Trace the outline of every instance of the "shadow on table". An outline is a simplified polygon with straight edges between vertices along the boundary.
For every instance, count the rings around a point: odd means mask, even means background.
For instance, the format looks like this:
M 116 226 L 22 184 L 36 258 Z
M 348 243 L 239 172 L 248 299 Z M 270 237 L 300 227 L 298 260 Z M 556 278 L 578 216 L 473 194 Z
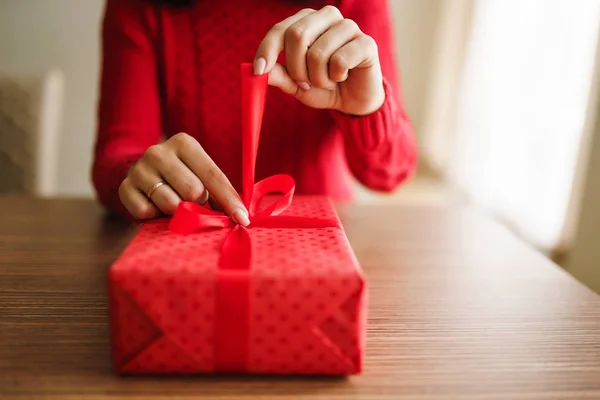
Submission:
M 199 376 L 137 376 L 115 377 L 112 383 L 116 385 L 121 393 L 134 393 L 138 394 L 142 392 L 167 395 L 177 395 L 192 394 L 206 396 L 212 395 L 241 397 L 259 394 L 266 396 L 284 395 L 288 396 L 324 393 L 332 393 L 338 390 L 345 391 L 352 378 L 341 376 L 290 376 L 276 375 L 272 376 L 262 375 L 245 376 L 241 375 L 219 375 L 209 376 L 201 375 Z

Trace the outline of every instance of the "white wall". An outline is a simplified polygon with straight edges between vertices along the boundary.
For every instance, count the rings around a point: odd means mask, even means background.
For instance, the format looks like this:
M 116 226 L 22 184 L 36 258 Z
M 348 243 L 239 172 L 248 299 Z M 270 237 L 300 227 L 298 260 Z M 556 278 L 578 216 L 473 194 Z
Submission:
M 427 98 L 429 90 L 431 67 L 433 56 L 432 52 L 440 17 L 440 11 L 443 0 L 389 0 L 396 21 L 395 34 L 396 39 L 397 55 L 404 98 L 407 111 L 412 120 L 417 138 L 420 142 L 420 134 L 425 123 Z
M 88 195 L 92 193 L 89 176 L 89 168 L 94 137 L 95 109 L 97 90 L 97 78 L 99 66 L 98 40 L 99 26 L 104 0 L 0 0 L 0 71 L 37 72 L 54 67 L 60 68 L 66 76 L 66 84 L 64 112 L 59 150 L 58 181 L 58 192 L 63 195 Z
M 89 173 L 94 137 L 99 59 L 98 34 L 104 0 L 0 0 L 0 71 L 18 71 L 35 72 L 54 67 L 60 68 L 66 76 L 66 94 L 58 172 L 58 190 L 61 195 L 92 195 Z M 441 0 L 390 0 L 397 21 L 396 39 L 406 104 L 418 132 L 422 124 L 428 71 L 437 12 Z
M 571 214 L 566 229 L 568 238 L 575 243 L 567 242 L 573 248 L 567 248 L 567 257 L 564 267 L 576 278 L 596 292 L 600 294 L 600 248 L 598 239 L 600 235 L 600 39 L 597 44 L 595 74 L 587 120 L 580 164 L 580 169 L 576 177 L 574 188 L 575 193 L 570 209 Z

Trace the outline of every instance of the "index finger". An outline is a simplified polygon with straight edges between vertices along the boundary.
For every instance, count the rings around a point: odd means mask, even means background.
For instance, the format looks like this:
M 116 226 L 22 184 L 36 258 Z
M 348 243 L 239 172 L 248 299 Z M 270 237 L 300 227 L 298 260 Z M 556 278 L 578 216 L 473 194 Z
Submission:
M 247 210 L 237 192 L 225 175 L 197 141 L 188 136 L 184 136 L 182 142 L 177 145 L 176 153 L 181 160 L 201 181 L 210 194 L 219 203 L 223 206 L 225 213 L 231 217 L 239 224 L 246 226 L 250 223 Z
M 262 41 L 257 50 L 254 61 L 254 75 L 261 75 L 270 72 L 276 64 L 278 56 L 284 50 L 285 34 L 286 30 L 297 21 L 312 13 L 317 12 L 314 9 L 306 8 L 276 24 L 271 28 Z M 261 59 L 265 61 L 260 62 Z

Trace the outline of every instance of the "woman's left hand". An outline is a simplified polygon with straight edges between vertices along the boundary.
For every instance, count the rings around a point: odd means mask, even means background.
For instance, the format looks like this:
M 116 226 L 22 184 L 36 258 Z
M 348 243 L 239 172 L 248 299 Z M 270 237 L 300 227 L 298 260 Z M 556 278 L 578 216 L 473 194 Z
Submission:
M 269 73 L 269 84 L 278 87 L 286 93 L 293 95 L 304 104 L 311 107 L 333 109 L 352 115 L 366 115 L 377 111 L 383 104 L 386 96 L 383 85 L 383 81 L 376 42 L 369 36 L 363 33 L 355 22 L 349 19 L 344 19 L 337 7 L 327 6 L 319 10 L 305 9 L 275 25 L 267 34 L 258 48 L 254 62 L 254 71 L 256 75 Z M 281 51 L 285 51 L 285 66 L 276 62 Z

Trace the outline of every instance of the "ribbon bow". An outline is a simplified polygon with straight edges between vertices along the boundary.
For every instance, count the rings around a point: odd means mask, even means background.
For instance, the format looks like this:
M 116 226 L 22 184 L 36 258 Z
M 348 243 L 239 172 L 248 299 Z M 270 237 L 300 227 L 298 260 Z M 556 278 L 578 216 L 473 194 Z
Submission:
M 313 228 L 340 227 L 338 220 L 280 215 L 292 204 L 295 185 L 293 178 L 288 175 L 274 175 L 254 184 L 255 166 L 268 82 L 268 75 L 254 76 L 252 64 L 241 64 L 242 90 L 242 174 L 243 200 L 249 212 L 250 224 L 247 228 L 237 224 L 225 214 L 190 202 L 181 202 L 169 224 L 169 229 L 180 234 L 189 234 L 199 230 L 214 229 L 230 229 L 222 246 L 218 267 L 216 299 L 215 348 L 216 370 L 222 372 L 245 372 L 247 368 L 248 341 L 250 328 L 251 288 L 250 272 L 252 264 L 252 245 L 250 231 L 253 227 L 276 228 Z M 272 193 L 279 193 L 283 195 L 259 212 L 259 206 L 264 197 Z

